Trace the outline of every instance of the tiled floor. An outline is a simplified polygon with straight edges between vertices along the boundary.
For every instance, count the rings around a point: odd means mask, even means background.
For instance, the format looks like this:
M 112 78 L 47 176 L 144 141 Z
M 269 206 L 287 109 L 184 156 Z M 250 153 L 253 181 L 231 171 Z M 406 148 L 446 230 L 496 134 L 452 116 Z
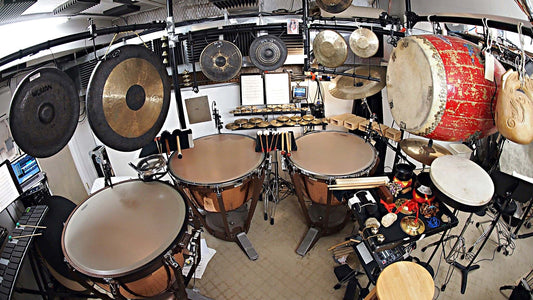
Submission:
M 327 248 L 341 241 L 350 234 L 354 224 L 350 223 L 339 233 L 331 236 L 321 238 L 304 258 L 294 252 L 306 232 L 306 226 L 295 196 L 290 196 L 278 205 L 274 226 L 263 220 L 262 202 L 259 202 L 248 236 L 259 254 L 258 261 L 250 261 L 240 249 L 237 244 L 217 239 L 207 233 L 203 235 L 206 239 L 209 247 L 214 248 L 218 251 L 209 264 L 202 279 L 195 282 L 195 287 L 204 295 L 214 299 L 343 299 L 344 289 L 333 290 L 336 280 L 332 269 L 336 264 Z M 456 269 L 444 292 L 435 291 L 435 296 L 439 299 L 506 299 L 499 292 L 499 286 L 513 283 L 533 267 L 532 251 L 533 247 L 533 239 L 515 240 L 516 249 L 511 256 L 505 256 L 501 253 L 496 253 L 494 260 L 480 262 L 481 268 L 470 273 L 466 294 L 460 295 L 460 273 Z M 432 251 L 421 252 L 421 248 L 428 243 L 437 240 L 439 236 L 434 236 L 419 242 L 418 248 L 411 254 L 424 260 Z M 444 281 L 449 265 L 442 261 L 435 282 L 439 289 Z M 473 224 L 467 231 L 467 245 L 471 245 L 481 232 Z M 495 248 L 494 243 L 489 241 L 478 258 L 490 258 Z M 456 235 L 464 224 L 467 214 L 459 213 L 460 223 L 453 231 Z M 440 250 L 431 264 L 436 270 L 439 260 Z M 476 216 L 475 221 L 483 219 Z

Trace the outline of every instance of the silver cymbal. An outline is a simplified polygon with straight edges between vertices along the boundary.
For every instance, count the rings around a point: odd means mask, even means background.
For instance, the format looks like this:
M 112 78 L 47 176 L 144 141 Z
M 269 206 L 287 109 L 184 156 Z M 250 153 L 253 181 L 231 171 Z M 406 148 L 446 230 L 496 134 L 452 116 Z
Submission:
M 360 28 L 352 32 L 349 39 L 349 44 L 352 51 L 358 56 L 363 58 L 367 58 L 372 56 L 376 54 L 378 50 L 379 46 L 379 41 L 375 33 L 370 30 L 366 28 Z

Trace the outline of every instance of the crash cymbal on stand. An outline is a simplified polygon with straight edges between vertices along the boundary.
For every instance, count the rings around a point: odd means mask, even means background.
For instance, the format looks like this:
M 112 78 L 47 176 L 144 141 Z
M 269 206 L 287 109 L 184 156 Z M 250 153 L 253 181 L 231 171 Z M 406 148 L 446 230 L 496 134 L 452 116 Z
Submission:
M 442 146 L 432 143 L 430 146 L 428 141 L 420 139 L 411 138 L 400 141 L 400 147 L 407 155 L 421 163 L 428 166 L 437 158 L 444 155 L 451 155 L 451 152 Z
M 271 35 L 265 35 L 257 38 L 251 43 L 249 52 L 249 56 L 251 61 L 255 66 L 261 70 L 268 71 L 272 71 L 277 69 L 283 65 L 287 57 L 287 49 L 285 44 L 279 37 Z
M 353 0 L 316 0 L 317 5 L 322 9 L 330 13 L 334 13 L 334 14 L 342 12 L 348 8 L 351 4 Z
M 12 136 L 18 146 L 26 153 L 32 156 L 40 158 L 49 157 L 59 152 L 70 140 L 77 126 L 80 109 L 78 93 L 73 82 L 68 75 L 56 68 L 42 68 L 32 72 L 23 79 L 16 89 L 11 102 L 9 120 Z
M 370 67 L 366 66 L 361 66 L 354 69 L 347 70 L 345 73 L 361 75 L 362 76 L 367 76 L 380 79 L 380 82 L 376 81 L 346 76 L 337 76 L 330 84 L 328 89 L 331 95 L 340 99 L 350 100 L 366 98 L 375 94 L 382 90 L 385 86 L 386 82 L 386 68 L 373 66 Z
M 236 45 L 228 41 L 220 40 L 211 43 L 204 48 L 200 56 L 200 64 L 203 72 L 206 77 L 213 81 L 218 81 L 220 82 L 227 81 L 235 77 L 240 71 L 242 64 L 242 54 Z
M 347 45 L 342 35 L 332 30 L 324 30 L 317 34 L 313 42 L 313 49 L 314 55 L 320 64 L 326 67 L 335 68 L 341 66 L 345 61 L 347 57 Z
M 167 72 L 161 60 L 155 53 L 143 46 L 133 45 L 127 45 L 116 49 L 107 55 L 106 59 L 99 62 L 94 71 L 89 82 L 86 101 L 89 123 L 96 136 L 107 146 L 120 151 L 131 151 L 141 148 L 153 140 L 161 128 L 166 118 L 170 103 L 170 86 Z
M 400 221 L 400 226 L 403 231 L 409 235 L 414 236 L 422 234 L 425 230 L 425 226 L 422 220 L 414 216 L 406 216 Z
M 349 44 L 352 51 L 358 56 L 363 58 L 367 58 L 372 56 L 376 54 L 378 50 L 379 46 L 379 42 L 377 37 L 375 33 L 370 30 L 366 28 L 360 28 L 352 32 L 349 39 Z

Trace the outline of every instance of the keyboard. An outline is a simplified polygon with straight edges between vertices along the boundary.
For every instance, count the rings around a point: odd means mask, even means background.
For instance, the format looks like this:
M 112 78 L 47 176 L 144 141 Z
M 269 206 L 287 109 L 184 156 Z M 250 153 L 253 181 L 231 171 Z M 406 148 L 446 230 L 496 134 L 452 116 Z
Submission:
M 34 237 L 26 237 L 20 238 L 8 239 L 2 251 L 0 258 L 0 299 L 11 299 L 16 280 L 19 274 L 22 263 L 25 256 Z M 24 225 L 30 225 L 37 226 L 40 224 L 49 208 L 44 205 L 37 205 L 26 208 L 24 212 L 18 221 L 19 224 Z M 15 228 L 9 235 L 14 237 L 33 234 L 42 229 L 21 226 Z

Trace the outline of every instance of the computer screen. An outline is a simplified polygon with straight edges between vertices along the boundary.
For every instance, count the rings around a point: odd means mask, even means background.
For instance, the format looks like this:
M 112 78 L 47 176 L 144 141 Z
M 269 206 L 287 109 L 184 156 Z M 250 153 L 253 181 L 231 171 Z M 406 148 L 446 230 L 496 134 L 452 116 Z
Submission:
M 15 160 L 11 163 L 11 167 L 17 180 L 19 185 L 21 185 L 25 182 L 29 180 L 35 175 L 37 175 L 40 171 L 40 169 L 36 159 L 29 155 L 22 155 Z
M 293 88 L 293 93 L 292 98 L 295 99 L 306 99 L 307 97 L 307 87 L 303 86 L 296 86 L 294 87 Z

